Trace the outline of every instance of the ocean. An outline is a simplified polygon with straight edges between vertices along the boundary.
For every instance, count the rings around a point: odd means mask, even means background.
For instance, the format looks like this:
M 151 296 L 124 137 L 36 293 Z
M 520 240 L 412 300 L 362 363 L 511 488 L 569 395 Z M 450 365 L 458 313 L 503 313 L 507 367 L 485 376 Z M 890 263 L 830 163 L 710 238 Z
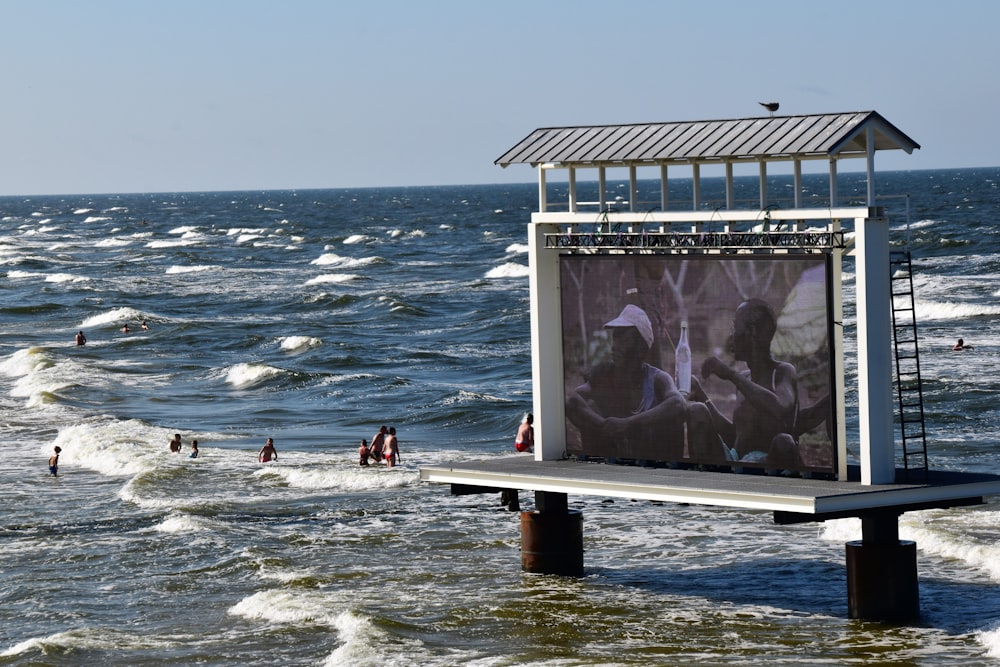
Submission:
M 857 520 L 777 527 L 768 512 L 570 496 L 584 516 L 585 577 L 572 579 L 521 572 L 519 518 L 492 495 L 451 497 L 446 486 L 420 483 L 419 466 L 513 455 L 513 434 L 532 401 L 526 225 L 537 205 L 536 183 L 508 185 L 232 192 L 0 197 L 0 410 L 6 460 L 0 471 L 5 511 L 0 523 L 0 665 L 661 665 L 814 664 L 995 665 L 1000 661 L 1000 500 L 969 508 L 908 513 L 900 517 L 900 537 L 917 541 L 922 617 L 918 625 L 901 627 L 848 619 L 843 543 L 861 537 Z M 902 196 L 885 200 L 895 245 L 912 251 L 931 467 L 996 472 L 1000 377 L 1000 168 L 879 173 L 879 192 Z M 400 467 L 358 467 L 357 447 L 384 423 L 399 430 Z M 267 437 L 274 437 L 279 461 L 260 465 L 255 456 Z M 864 195 L 861 175 L 840 174 L 841 192 Z M 57 479 L 48 475 L 47 460 L 56 445 L 62 449 Z M 848 422 L 849 455 L 857 456 L 857 417 Z M 806 176 L 806 184 L 821 194 L 826 176 Z M 167 450 L 174 432 L 185 442 L 182 455 Z M 781 193 L 791 179 L 774 175 L 770 193 Z M 855 367 L 850 343 L 844 359 L 850 385 Z M 853 265 L 848 261 L 843 278 L 851 301 Z M 844 325 L 849 341 L 854 317 L 848 302 Z M 959 336 L 975 350 L 951 352 Z M 199 441 L 200 457 L 188 458 L 190 440 Z

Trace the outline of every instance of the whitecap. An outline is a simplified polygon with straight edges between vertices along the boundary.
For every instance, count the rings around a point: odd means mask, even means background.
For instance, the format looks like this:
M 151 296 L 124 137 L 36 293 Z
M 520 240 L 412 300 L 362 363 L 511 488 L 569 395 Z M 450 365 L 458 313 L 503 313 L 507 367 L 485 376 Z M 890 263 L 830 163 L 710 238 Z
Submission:
M 87 223 L 104 221 L 111 220 L 111 217 L 101 216 L 89 216 L 82 222 Z
M 211 270 L 216 267 L 205 265 L 192 265 L 180 266 L 174 265 L 167 268 L 165 272 L 167 274 L 180 274 L 202 272 Z
M 510 245 L 504 250 L 509 254 L 523 254 L 529 252 L 529 247 L 527 244 L 519 243 L 514 243 Z
M 122 321 L 137 320 L 143 319 L 144 315 L 139 311 L 130 307 L 120 307 L 88 318 L 81 323 L 80 328 L 92 328 L 115 324 Z
M 362 243 L 368 241 L 371 237 L 364 235 L 360 234 L 356 234 L 348 237 L 343 241 L 343 244 L 348 245 Z
M 359 279 L 361 276 L 357 274 L 322 274 L 309 280 L 304 283 L 305 286 L 328 283 L 344 283 Z
M 246 388 L 260 383 L 284 373 L 285 371 L 274 367 L 263 364 L 245 363 L 240 363 L 229 368 L 226 374 L 226 383 L 238 388 Z
M 298 590 L 272 590 L 260 591 L 242 600 L 227 610 L 229 614 L 250 620 L 294 624 L 310 623 L 334 626 L 338 614 L 329 612 L 329 601 L 325 595 L 314 591 Z
M 280 339 L 280 346 L 282 350 L 293 352 L 300 352 L 311 348 L 320 346 L 322 342 L 319 338 L 304 336 L 293 336 Z
M 487 278 L 521 278 L 529 275 L 529 269 L 527 266 L 515 263 L 506 263 L 488 271 L 485 276 Z

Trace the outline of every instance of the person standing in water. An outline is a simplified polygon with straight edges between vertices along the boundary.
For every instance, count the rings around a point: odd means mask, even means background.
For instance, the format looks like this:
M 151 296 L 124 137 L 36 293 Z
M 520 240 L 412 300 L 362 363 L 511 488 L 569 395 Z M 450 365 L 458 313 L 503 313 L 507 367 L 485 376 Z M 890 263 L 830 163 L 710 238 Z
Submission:
M 182 448 L 182 442 L 180 434 L 175 434 L 173 438 L 169 444 L 169 451 L 172 453 L 180 453 Z
M 57 477 L 58 475 L 58 466 L 59 456 L 61 452 L 61 448 L 58 446 L 54 446 L 54 454 L 50 457 L 48 461 L 49 471 L 50 476 Z
M 369 459 L 370 453 L 365 439 L 361 439 L 360 446 L 358 451 L 359 455 L 359 465 L 365 467 L 369 466 Z
M 379 431 L 373 437 L 369 449 L 370 455 L 375 461 L 377 463 L 381 462 L 383 457 L 383 446 L 388 430 L 387 426 L 383 425 L 379 428 Z
M 534 442 L 533 414 L 527 413 L 519 427 L 515 442 L 515 449 L 519 452 L 533 452 Z
M 259 462 L 263 462 L 278 461 L 276 450 L 273 443 L 273 438 L 267 438 L 266 443 L 259 452 L 258 457 Z
M 198 458 L 199 455 L 198 442 L 197 440 L 192 440 L 191 445 L 191 452 L 188 458 Z
M 87 340 L 82 330 L 79 330 L 75 337 L 75 342 L 77 346 L 83 346 L 86 344 Z
M 401 462 L 398 445 L 398 440 L 396 435 L 396 431 L 394 427 L 390 427 L 385 438 L 382 451 L 387 467 L 392 467 Z

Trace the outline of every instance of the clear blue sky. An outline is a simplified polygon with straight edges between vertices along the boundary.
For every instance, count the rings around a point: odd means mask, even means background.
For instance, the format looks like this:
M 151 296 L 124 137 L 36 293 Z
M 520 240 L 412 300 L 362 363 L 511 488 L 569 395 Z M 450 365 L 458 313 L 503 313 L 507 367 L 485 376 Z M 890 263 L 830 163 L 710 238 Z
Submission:
M 533 129 L 545 126 L 718 119 L 763 115 L 757 101 L 779 100 L 782 114 L 877 110 L 923 147 L 910 156 L 900 151 L 878 153 L 877 169 L 927 169 L 1000 165 L 1000 91 L 994 71 L 1000 61 L 1000 3 L 990 0 L 763 0 L 759 1 L 575 0 L 0 0 L 0 194 L 93 193 L 533 182 L 530 166 L 496 167 L 493 161 Z

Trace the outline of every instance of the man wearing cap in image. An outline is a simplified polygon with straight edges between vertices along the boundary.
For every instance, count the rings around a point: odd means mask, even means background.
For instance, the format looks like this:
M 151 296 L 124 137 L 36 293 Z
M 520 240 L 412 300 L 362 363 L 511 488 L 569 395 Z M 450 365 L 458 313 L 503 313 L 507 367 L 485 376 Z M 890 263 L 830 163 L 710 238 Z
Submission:
M 567 417 L 580 431 L 584 454 L 679 463 L 684 457 L 684 426 L 687 416 L 687 402 L 668 373 L 645 362 L 654 341 L 653 329 L 649 317 L 640 307 L 631 304 L 626 306 L 617 317 L 603 325 L 610 331 L 612 342 L 611 360 L 597 364 L 586 376 L 586 381 L 569 394 L 567 401 Z

